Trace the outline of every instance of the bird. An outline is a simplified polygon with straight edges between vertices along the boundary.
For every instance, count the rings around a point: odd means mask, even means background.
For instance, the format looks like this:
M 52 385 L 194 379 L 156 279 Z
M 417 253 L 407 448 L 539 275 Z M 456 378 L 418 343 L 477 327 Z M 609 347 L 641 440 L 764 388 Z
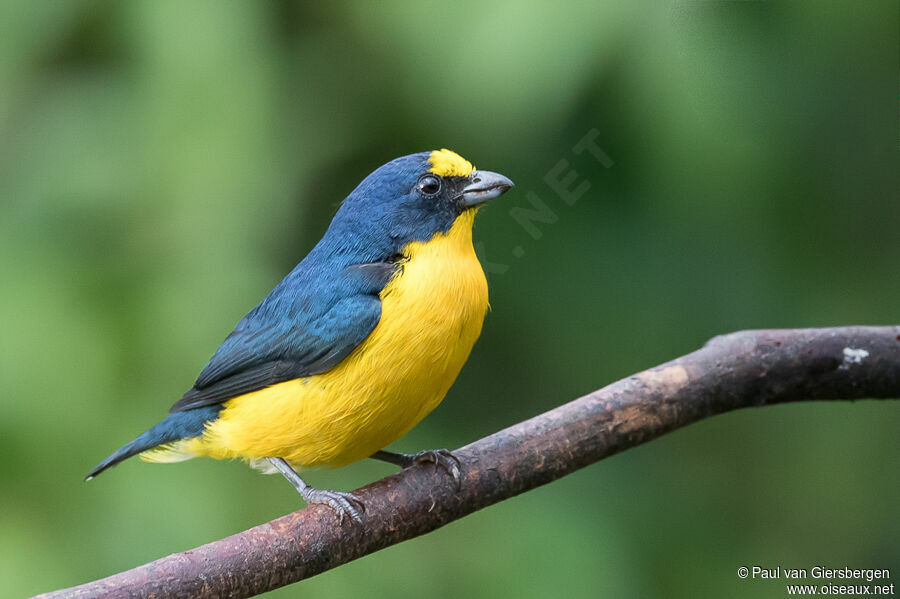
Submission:
M 309 486 L 298 473 L 317 467 L 336 468 L 370 457 L 405 467 L 425 462 L 444 468 L 460 484 L 460 462 L 447 450 L 426 450 L 412 455 L 383 450 L 404 435 L 442 402 L 478 339 L 489 306 L 487 280 L 472 243 L 473 221 L 481 206 L 515 186 L 510 179 L 498 173 L 476 169 L 469 161 L 449 149 L 400 156 L 373 171 L 342 201 L 320 242 L 236 326 L 216 350 L 191 387 L 161 421 L 104 459 L 86 475 L 86 481 L 135 454 L 150 462 L 175 462 L 193 458 L 240 459 L 266 473 L 280 472 L 308 503 L 330 505 L 342 524 L 346 515 L 359 522 L 366 507 L 354 494 Z

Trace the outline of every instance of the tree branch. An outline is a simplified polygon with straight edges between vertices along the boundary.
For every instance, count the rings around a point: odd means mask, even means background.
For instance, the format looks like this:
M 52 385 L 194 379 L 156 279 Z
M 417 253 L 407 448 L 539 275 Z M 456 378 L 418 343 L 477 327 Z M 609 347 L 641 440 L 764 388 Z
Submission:
M 42 598 L 246 597 L 296 582 L 397 543 L 431 531 L 475 511 L 554 480 L 597 461 L 704 418 L 735 409 L 793 401 L 900 397 L 900 326 L 746 331 L 713 338 L 700 350 L 622 380 L 545 413 L 477 441 L 454 452 L 462 464 L 463 480 L 458 492 L 449 476 L 431 466 L 416 466 L 355 491 L 367 508 L 361 525 L 347 519 L 341 527 L 330 508 L 314 505 L 232 536 L 97 581 L 38 596 Z

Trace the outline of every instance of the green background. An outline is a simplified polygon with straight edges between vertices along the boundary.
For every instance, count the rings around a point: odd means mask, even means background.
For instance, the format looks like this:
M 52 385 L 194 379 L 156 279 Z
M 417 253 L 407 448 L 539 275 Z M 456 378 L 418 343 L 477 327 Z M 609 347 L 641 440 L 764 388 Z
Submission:
M 130 461 L 87 485 L 80 478 L 101 458 L 164 416 L 233 325 L 316 243 L 339 202 L 369 171 L 398 155 L 446 146 L 517 181 L 517 189 L 480 213 L 475 234 L 489 269 L 492 308 L 471 358 L 443 405 L 393 448 L 457 447 L 632 373 L 696 349 L 711 336 L 739 329 L 897 323 L 900 318 L 900 210 L 897 203 L 897 94 L 898 10 L 896 2 L 508 2 L 345 3 L 317 6 L 284 2 L 4 2 L 0 12 L 0 575 L 3 596 L 19 596 L 80 583 L 240 531 L 298 508 L 301 500 L 281 478 L 261 476 L 242 464 L 199 460 L 165 467 Z M 900 411 L 888 401 L 791 405 L 737 412 L 707 420 L 416 539 L 269 595 L 273 597 L 349 596 L 520 597 L 785 597 L 784 584 L 737 579 L 739 565 L 891 568 L 900 584 L 900 520 L 897 516 Z M 309 474 L 315 485 L 350 490 L 393 471 L 375 462 Z M 591 189 L 571 207 L 551 190 L 544 177 L 563 159 Z M 528 192 L 539 196 L 555 217 L 523 228 L 509 210 L 530 207 Z M 571 148 L 593 129 L 613 164 L 608 168 Z

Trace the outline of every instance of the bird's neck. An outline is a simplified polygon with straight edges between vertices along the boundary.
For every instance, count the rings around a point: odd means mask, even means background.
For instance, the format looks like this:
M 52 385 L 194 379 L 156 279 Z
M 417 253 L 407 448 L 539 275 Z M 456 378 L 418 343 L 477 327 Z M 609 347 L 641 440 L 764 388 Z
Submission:
M 472 250 L 472 230 L 477 207 L 465 211 L 457 217 L 450 228 L 445 231 L 438 231 L 426 239 L 404 239 L 402 235 L 396 237 L 380 232 L 376 234 L 371 230 L 352 222 L 336 223 L 309 255 L 317 254 L 316 260 L 327 260 L 337 267 L 388 261 L 398 258 L 409 257 L 419 249 L 439 238 L 448 242 L 440 245 L 462 250 Z

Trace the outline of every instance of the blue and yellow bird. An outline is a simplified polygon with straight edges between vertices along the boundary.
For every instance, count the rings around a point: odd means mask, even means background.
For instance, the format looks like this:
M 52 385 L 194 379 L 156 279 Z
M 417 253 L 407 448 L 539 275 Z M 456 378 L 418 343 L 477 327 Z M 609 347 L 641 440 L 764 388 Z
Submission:
M 456 153 L 445 149 L 399 157 L 374 171 L 344 200 L 320 242 L 264 299 L 241 320 L 216 351 L 187 393 L 171 407 L 168 417 L 102 461 L 88 474 L 87 479 L 136 454 L 150 462 L 173 462 L 203 456 L 219 459 L 240 458 L 267 472 L 281 471 L 308 503 L 323 503 L 358 520 L 363 506 L 352 494 L 309 487 L 296 471 L 320 466 L 336 468 L 370 456 L 404 466 L 421 461 L 432 461 L 459 477 L 456 459 L 443 449 L 410 455 L 387 452 L 382 449 L 405 434 L 440 403 L 458 375 L 480 333 L 488 305 L 488 285 L 472 244 L 472 223 L 481 204 L 506 192 L 514 183 L 500 174 L 478 170 Z

